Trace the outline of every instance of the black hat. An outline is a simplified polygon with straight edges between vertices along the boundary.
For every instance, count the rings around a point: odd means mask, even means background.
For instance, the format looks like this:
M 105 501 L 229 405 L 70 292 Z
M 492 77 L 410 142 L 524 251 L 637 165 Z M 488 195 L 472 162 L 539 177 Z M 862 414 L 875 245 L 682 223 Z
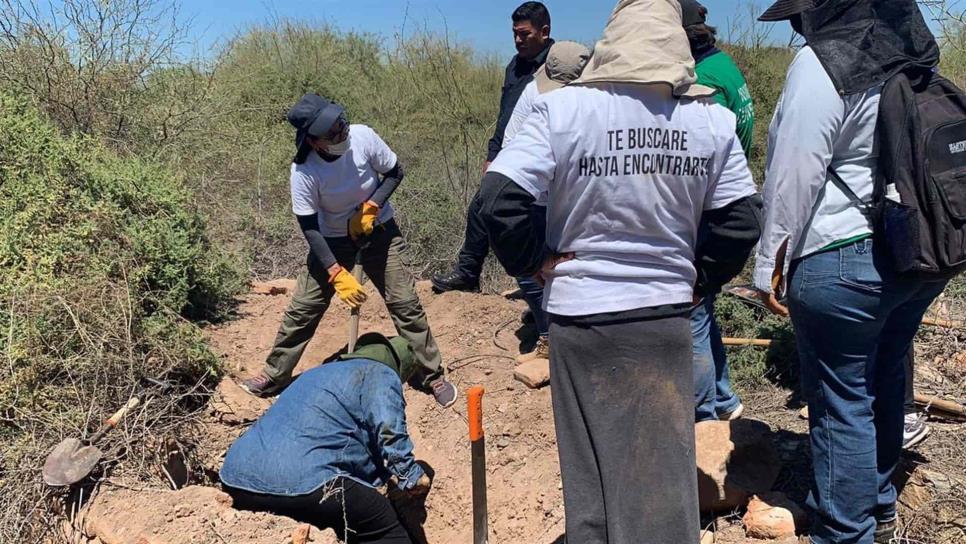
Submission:
M 706 22 L 707 9 L 702 4 L 695 0 L 679 0 L 682 10 L 682 26 L 686 27 L 698 24 L 702 24 Z
M 761 15 L 758 20 L 764 22 L 771 22 L 787 20 L 796 15 L 815 7 L 816 3 L 814 0 L 778 0 Z
M 311 148 L 307 141 L 307 136 L 318 137 L 325 136 L 340 117 L 344 115 L 345 111 L 343 107 L 316 94 L 305 94 L 288 112 L 288 120 L 296 130 L 296 143 L 297 152 L 293 160 L 297 165 L 304 162 Z

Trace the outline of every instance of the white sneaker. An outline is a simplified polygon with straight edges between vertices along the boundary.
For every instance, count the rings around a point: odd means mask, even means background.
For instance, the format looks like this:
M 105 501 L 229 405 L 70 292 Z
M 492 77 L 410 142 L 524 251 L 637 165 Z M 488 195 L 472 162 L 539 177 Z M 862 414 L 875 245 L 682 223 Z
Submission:
M 744 407 L 742 403 L 739 403 L 736 408 L 729 412 L 718 416 L 718 419 L 722 421 L 734 421 L 740 419 L 742 416 L 744 411 Z
M 910 413 L 905 415 L 904 422 L 902 449 L 909 449 L 920 443 L 928 436 L 930 429 L 926 424 L 927 414 Z

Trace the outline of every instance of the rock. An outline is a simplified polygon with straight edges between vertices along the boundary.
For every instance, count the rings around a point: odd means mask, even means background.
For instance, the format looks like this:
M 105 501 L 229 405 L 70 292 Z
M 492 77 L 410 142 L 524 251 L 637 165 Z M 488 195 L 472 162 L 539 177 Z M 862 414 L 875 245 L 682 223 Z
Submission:
M 103 492 L 93 500 L 86 513 L 84 530 L 89 538 L 95 538 L 106 544 L 182 544 L 232 542 L 243 542 L 251 544 L 279 544 L 288 540 L 289 534 L 294 539 L 301 524 L 287 517 L 264 513 L 233 510 L 231 497 L 214 487 L 190 486 L 178 491 L 139 491 L 123 489 L 113 489 Z M 311 541 L 315 544 L 335 544 L 339 542 L 333 531 L 313 532 Z M 280 540 L 279 534 L 285 534 L 284 540 Z
M 540 358 L 528 361 L 517 366 L 514 371 L 514 378 L 532 389 L 536 389 L 544 386 L 548 384 L 550 380 L 549 360 Z
M 269 408 L 270 402 L 250 394 L 239 386 L 234 380 L 227 378 L 221 381 L 217 388 L 210 404 L 211 411 L 219 420 L 226 424 L 237 425 L 254 422 Z
M 803 509 L 780 492 L 774 492 L 754 496 L 748 505 L 747 512 L 743 518 L 746 534 L 749 538 L 766 539 L 786 539 L 794 537 L 807 524 L 807 515 Z
M 292 536 L 292 544 L 307 544 L 310 540 L 311 526 L 306 524 L 298 527 L 293 531 Z
M 727 511 L 745 505 L 750 496 L 769 491 L 777 478 L 781 468 L 780 459 L 771 441 L 771 430 L 767 424 L 756 420 L 743 419 L 735 421 L 711 421 L 696 423 L 695 428 L 698 488 L 700 509 L 705 513 Z

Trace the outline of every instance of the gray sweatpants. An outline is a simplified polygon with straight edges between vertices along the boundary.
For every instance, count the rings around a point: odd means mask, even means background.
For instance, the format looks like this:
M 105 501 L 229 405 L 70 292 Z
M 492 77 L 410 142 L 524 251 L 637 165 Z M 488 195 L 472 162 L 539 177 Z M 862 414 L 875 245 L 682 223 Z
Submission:
M 570 319 L 553 315 L 550 330 L 551 358 L 551 390 L 564 496 L 567 542 L 577 544 L 689 544 L 699 542 L 699 519 L 695 462 L 691 338 L 687 315 L 649 319 L 604 319 L 600 316 Z

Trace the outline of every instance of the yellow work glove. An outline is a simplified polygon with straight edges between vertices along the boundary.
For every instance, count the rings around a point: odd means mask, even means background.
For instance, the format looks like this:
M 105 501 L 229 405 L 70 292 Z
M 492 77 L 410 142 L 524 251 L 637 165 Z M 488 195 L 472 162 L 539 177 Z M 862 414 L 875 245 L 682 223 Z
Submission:
M 349 235 L 354 240 L 363 237 L 368 236 L 372 233 L 377 221 L 380 209 L 378 205 L 371 201 L 365 201 L 349 221 Z
M 339 298 L 353 309 L 358 308 L 366 301 L 367 295 L 360 284 L 345 268 L 339 267 L 339 271 L 334 274 L 330 274 L 330 282 L 334 287 Z

